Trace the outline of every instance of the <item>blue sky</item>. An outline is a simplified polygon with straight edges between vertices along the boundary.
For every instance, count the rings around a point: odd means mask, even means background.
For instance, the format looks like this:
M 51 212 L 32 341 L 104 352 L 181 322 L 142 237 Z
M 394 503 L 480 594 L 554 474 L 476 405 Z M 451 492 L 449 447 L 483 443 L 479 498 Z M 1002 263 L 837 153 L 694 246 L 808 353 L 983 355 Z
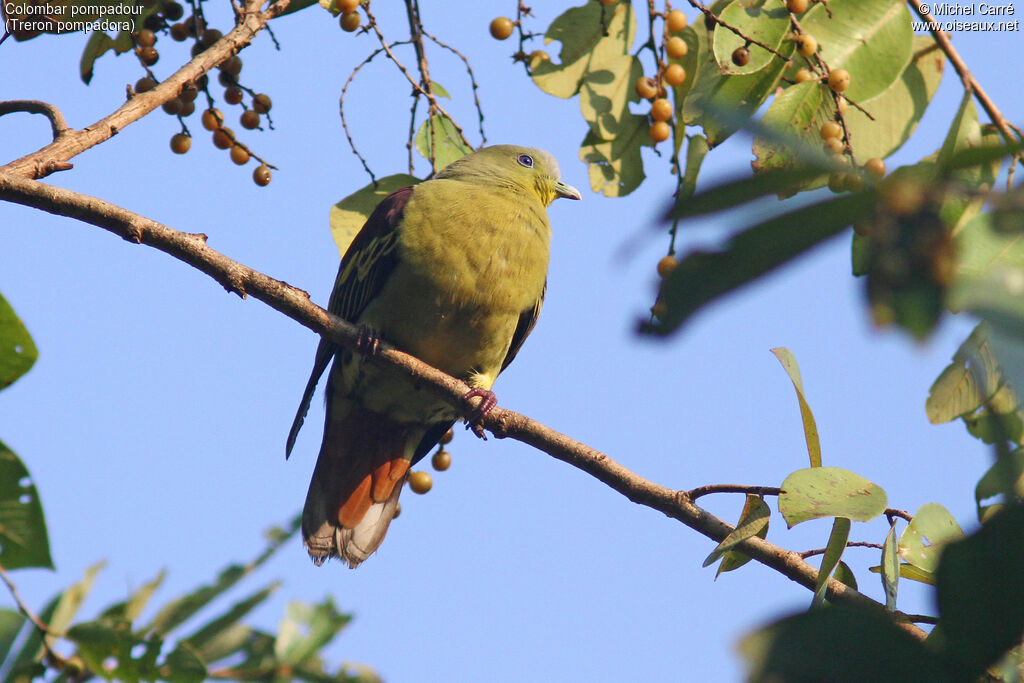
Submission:
M 891 506 L 911 510 L 933 500 L 947 506 L 967 529 L 974 523 L 973 487 L 992 457 L 958 425 L 929 426 L 923 409 L 928 388 L 974 323 L 948 317 L 926 345 L 871 328 L 860 283 L 849 276 L 848 234 L 699 315 L 667 343 L 636 338 L 633 322 L 653 301 L 656 265 L 668 238 L 649 230 L 675 186 L 666 161 L 645 150 L 647 182 L 628 198 L 611 200 L 592 194 L 577 149 L 586 129 L 575 102 L 541 93 L 508 57 L 515 47 L 487 36 L 489 19 L 514 10 L 514 3 L 461 3 L 457 9 L 427 0 L 421 9 L 427 29 L 466 52 L 479 78 L 489 142 L 535 145 L 556 154 L 566 180 L 584 191 L 584 202 L 555 202 L 550 211 L 554 232 L 548 299 L 536 331 L 496 388 L 500 402 L 602 450 L 639 474 L 675 489 L 720 482 L 775 485 L 808 461 L 792 384 L 768 349 L 786 345 L 796 354 L 821 435 L 824 463 L 852 469 L 887 489 Z M 57 572 L 20 571 L 14 577 L 36 607 L 100 558 L 108 563 L 81 615 L 90 616 L 168 566 L 164 601 L 210 578 L 226 563 L 254 555 L 265 527 L 289 518 L 303 502 L 319 441 L 322 410 L 319 398 L 289 462 L 283 459 L 284 440 L 312 362 L 315 335 L 262 304 L 228 295 L 208 277 L 153 249 L 131 245 L 95 227 L 0 203 L 0 290 L 22 317 L 41 351 L 33 371 L 0 395 L 0 436 L 30 466 L 45 507 Z M 328 594 L 357 618 L 328 651 L 329 660 L 366 662 L 391 681 L 644 679 L 735 680 L 742 676 L 735 641 L 759 623 L 810 604 L 809 592 L 754 563 L 719 579 L 699 566 L 714 544 L 661 514 L 633 504 L 589 476 L 515 441 L 476 441 L 460 430 L 451 447 L 453 463 L 426 497 L 403 493 L 403 510 L 379 553 L 354 572 L 336 564 L 314 568 L 297 540 L 285 547 L 252 586 L 280 577 L 286 584 L 253 619 L 274 629 L 288 599 L 317 600 Z M 273 96 L 275 131 L 241 137 L 280 168 L 269 188 L 258 188 L 193 122 L 194 149 L 178 158 L 166 146 L 178 123 L 159 111 L 74 159 L 75 168 L 46 181 L 108 200 L 181 230 L 208 234 L 210 247 L 326 301 L 339 259 L 326 223 L 329 206 L 368 181 L 346 144 L 337 113 L 337 97 L 351 69 L 377 45 L 372 37 L 344 34 L 327 14 L 314 8 L 274 23 L 281 54 L 264 34 L 244 53 L 243 83 Z M 4 43 L 0 98 L 42 99 L 60 106 L 72 127 L 84 127 L 111 111 L 142 72 L 130 57 L 100 59 L 91 87 L 76 76 L 82 35 Z M 380 57 L 350 87 L 353 134 L 378 174 L 404 171 L 409 85 Z M 1011 56 L 1022 46 L 1020 33 L 958 33 L 953 41 L 1005 114 L 1018 117 L 1023 105 Z M 948 65 L 942 88 L 912 142 L 889 166 L 919 158 L 940 146 L 962 90 Z M 45 145 L 50 131 L 43 118 L 20 115 L 0 119 L 0 159 L 6 161 Z M 452 111 L 472 131 L 471 93 L 458 61 L 434 49 L 430 72 L 453 95 Z M 708 157 L 704 182 L 748 168 L 751 140 L 741 134 Z M 829 523 L 813 521 L 788 532 L 775 514 L 768 539 L 795 550 L 823 546 Z M 846 554 L 867 594 L 880 598 L 876 552 L 853 548 Z M 714 244 L 728 222 L 686 226 L 681 244 Z M 900 607 L 911 612 L 931 612 L 929 594 L 903 582 Z M 403 12 L 374 6 L 388 37 L 402 37 Z M 742 496 L 704 498 L 714 513 L 735 520 Z M 851 539 L 881 542 L 885 523 L 855 524 Z M 164 77 L 185 57 L 178 45 L 154 69 Z M 538 7 L 534 30 L 542 30 L 558 10 Z M 640 246 L 628 261 L 617 255 L 627 241 Z

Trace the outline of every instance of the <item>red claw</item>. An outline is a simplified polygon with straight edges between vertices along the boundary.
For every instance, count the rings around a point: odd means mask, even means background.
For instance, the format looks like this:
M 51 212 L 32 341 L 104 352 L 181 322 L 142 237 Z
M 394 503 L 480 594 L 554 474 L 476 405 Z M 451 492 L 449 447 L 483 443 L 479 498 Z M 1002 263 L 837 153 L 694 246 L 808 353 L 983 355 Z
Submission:
M 471 414 L 466 417 L 466 428 L 472 430 L 475 435 L 484 440 L 487 440 L 482 424 L 482 420 L 492 411 L 497 404 L 497 397 L 492 391 L 483 389 L 476 388 L 469 391 L 463 397 L 464 401 L 479 396 L 482 400 Z

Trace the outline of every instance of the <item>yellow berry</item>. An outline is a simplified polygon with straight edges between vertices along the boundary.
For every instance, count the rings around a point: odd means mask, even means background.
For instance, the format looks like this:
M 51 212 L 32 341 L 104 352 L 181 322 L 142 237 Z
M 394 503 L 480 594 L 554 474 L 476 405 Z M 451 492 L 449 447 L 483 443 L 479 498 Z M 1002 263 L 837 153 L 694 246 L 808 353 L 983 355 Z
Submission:
M 432 477 L 428 472 L 420 470 L 411 473 L 408 480 L 409 486 L 414 493 L 421 494 L 427 493 L 432 487 Z
M 817 40 L 809 34 L 802 34 L 796 37 L 797 50 L 800 55 L 806 58 L 814 54 L 818 48 Z
M 671 86 L 680 86 L 685 80 L 687 75 L 685 69 L 680 64 L 670 64 L 665 70 L 664 75 L 664 79 L 667 84 Z
M 812 80 L 816 78 L 814 74 L 807 69 L 802 68 L 797 71 L 795 75 L 794 80 L 798 83 L 800 83 Z
M 451 454 L 446 450 L 443 449 L 438 451 L 432 456 L 431 463 L 433 467 L 436 471 L 445 471 L 450 468 L 451 460 Z
M 655 143 L 661 142 L 666 140 L 670 137 L 671 131 L 670 125 L 664 121 L 655 121 L 651 126 L 649 130 L 650 136 Z
M 230 157 L 233 162 L 238 165 L 244 165 L 250 160 L 250 153 L 243 147 L 236 144 L 231 148 Z
M 673 36 L 666 41 L 665 46 L 668 57 L 672 59 L 680 59 L 686 56 L 688 52 L 688 45 L 681 37 Z
M 673 114 L 673 109 L 672 105 L 667 99 L 659 98 L 652 103 L 651 112 L 651 117 L 656 121 L 667 121 L 671 119 Z
M 336 5 L 339 12 L 343 13 L 351 13 L 356 12 L 360 4 L 359 0 L 337 0 Z
M 211 108 L 204 111 L 201 118 L 202 127 L 210 131 L 215 131 L 222 126 L 224 119 L 223 114 L 217 108 Z
M 224 127 L 226 128 L 220 128 L 213 132 L 213 141 L 215 146 L 221 149 L 230 149 L 234 144 L 234 135 L 232 129 Z
M 886 174 L 886 167 L 884 161 L 879 158 L 870 158 L 864 165 L 864 169 L 867 174 L 874 179 L 881 179 Z
M 829 73 L 828 80 L 829 87 L 835 92 L 840 93 L 845 91 L 849 87 L 851 80 L 849 72 L 844 69 L 834 69 Z
M 845 145 L 839 137 L 829 137 L 824 139 L 824 147 L 826 152 L 831 155 L 839 155 L 843 153 L 845 149 Z
M 676 33 L 683 30 L 687 24 L 687 17 L 681 10 L 671 10 L 666 17 L 666 28 L 671 33 Z
M 356 11 L 342 14 L 339 22 L 342 29 L 347 32 L 353 32 L 359 29 L 361 25 L 360 15 Z
M 641 77 L 636 81 L 635 86 L 636 93 L 643 99 L 652 99 L 658 95 L 658 87 L 655 81 L 648 77 Z
M 808 0 L 787 0 L 787 8 L 789 12 L 796 14 L 801 14 L 807 10 L 808 6 Z
M 657 272 L 660 277 L 664 278 L 679 265 L 678 260 L 672 256 L 666 256 L 659 260 L 657 267 Z
M 490 24 L 489 30 L 493 38 L 500 40 L 504 40 L 511 36 L 513 32 L 514 26 L 513 22 L 508 17 L 496 17 Z
M 842 128 L 836 121 L 829 121 L 822 125 L 820 131 L 820 135 L 823 140 L 826 140 L 830 138 L 839 138 L 842 134 Z

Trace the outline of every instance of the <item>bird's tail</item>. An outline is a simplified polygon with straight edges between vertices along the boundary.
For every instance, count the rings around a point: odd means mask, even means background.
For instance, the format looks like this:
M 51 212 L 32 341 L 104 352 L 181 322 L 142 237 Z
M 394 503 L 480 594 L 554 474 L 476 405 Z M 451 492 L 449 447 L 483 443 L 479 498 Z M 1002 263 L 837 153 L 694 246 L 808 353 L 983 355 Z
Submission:
M 305 545 L 312 559 L 318 564 L 336 555 L 354 569 L 379 547 L 396 512 L 400 491 L 408 475 L 415 448 L 425 432 L 424 427 L 400 423 L 352 404 L 344 416 L 328 419 L 320 452 L 307 495 L 302 518 L 302 529 Z

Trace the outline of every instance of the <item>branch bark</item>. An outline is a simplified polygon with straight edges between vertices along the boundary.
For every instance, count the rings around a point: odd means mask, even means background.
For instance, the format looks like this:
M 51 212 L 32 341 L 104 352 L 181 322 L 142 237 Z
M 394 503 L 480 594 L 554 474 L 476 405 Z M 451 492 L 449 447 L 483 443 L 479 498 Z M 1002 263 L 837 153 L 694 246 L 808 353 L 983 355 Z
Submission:
M 357 348 L 358 328 L 312 303 L 307 293 L 252 269 L 208 247 L 206 235 L 184 233 L 97 198 L 62 189 L 12 174 L 0 172 L 0 198 L 62 216 L 67 216 L 106 229 L 128 241 L 157 248 L 209 275 L 228 290 L 243 296 L 250 295 L 324 337 L 353 349 Z M 633 502 L 662 512 L 716 542 L 725 539 L 735 528 L 695 504 L 689 491 L 666 488 L 630 471 L 611 457 L 521 414 L 497 406 L 482 422 L 497 438 L 512 438 L 534 447 L 595 477 Z M 468 415 L 476 404 L 463 398 L 470 386 L 384 343 L 371 360 L 402 373 Z M 812 591 L 819 572 L 796 553 L 754 536 L 743 541 L 737 549 Z M 826 596 L 833 602 L 853 605 L 889 614 L 905 629 L 922 639 L 926 634 L 903 613 L 887 613 L 883 605 L 830 577 Z

